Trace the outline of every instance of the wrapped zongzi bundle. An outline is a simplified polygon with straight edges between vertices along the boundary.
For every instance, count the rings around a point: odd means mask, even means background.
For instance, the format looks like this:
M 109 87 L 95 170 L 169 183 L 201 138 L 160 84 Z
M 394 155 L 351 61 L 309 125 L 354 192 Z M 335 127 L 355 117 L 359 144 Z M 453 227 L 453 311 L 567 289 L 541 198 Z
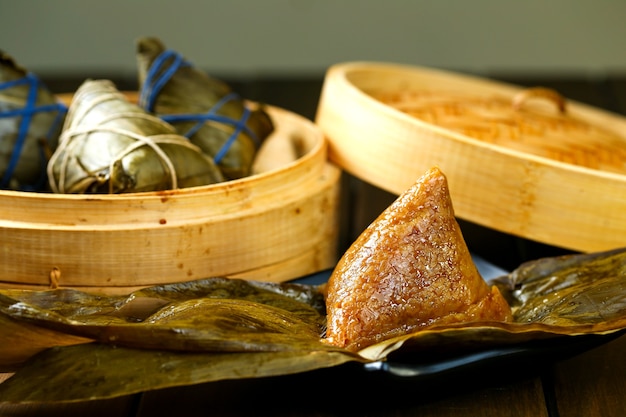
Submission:
M 48 164 L 48 175 L 52 191 L 59 193 L 122 193 L 155 191 L 205 185 L 223 181 L 223 177 L 213 160 L 185 138 L 177 134 L 173 127 L 157 117 L 148 113 L 137 105 L 128 101 L 109 80 L 87 80 L 78 89 L 72 100 L 58 145 Z
M 11 56 L 0 50 L 0 188 L 24 191 L 43 191 L 46 187 L 46 167 L 49 156 L 56 147 L 67 109 L 63 104 L 57 101 L 55 97 L 39 79 L 36 75 L 19 66 Z
M 201 148 L 206 153 L 213 157 L 227 179 L 237 179 L 251 174 L 251 169 L 257 150 L 274 128 L 271 118 L 261 107 L 246 102 L 229 87 L 226 83 L 211 77 L 191 64 L 175 51 L 166 49 L 160 40 L 153 38 L 141 38 L 137 46 L 140 90 L 140 106 L 148 111 L 156 114 L 174 126 L 179 133 Z

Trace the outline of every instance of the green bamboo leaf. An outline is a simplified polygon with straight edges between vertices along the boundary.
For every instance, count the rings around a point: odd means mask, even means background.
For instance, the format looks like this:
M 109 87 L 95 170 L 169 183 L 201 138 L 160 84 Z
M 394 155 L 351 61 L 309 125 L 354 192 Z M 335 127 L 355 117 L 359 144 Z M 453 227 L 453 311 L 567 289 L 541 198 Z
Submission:
M 153 287 L 135 292 L 126 297 L 114 296 L 98 296 L 70 289 L 42 292 L 11 290 L 0 293 L 0 313 L 47 329 L 104 343 L 150 349 L 166 349 L 184 351 L 216 351 L 227 352 L 292 350 L 317 344 L 324 333 L 325 317 L 320 309 L 322 294 L 314 289 L 292 284 L 257 284 L 242 280 L 222 278 L 213 278 L 204 280 Z
M 430 329 L 387 340 L 354 354 L 326 343 L 323 339 L 325 319 L 322 287 L 284 283 L 279 284 L 217 278 L 145 288 L 125 296 L 100 296 L 67 289 L 46 291 L 0 290 L 0 331 L 11 343 L 0 344 L 0 365 L 17 366 L 31 356 L 12 378 L 0 386 L 0 400 L 16 402 L 41 401 L 72 401 L 124 395 L 139 391 L 232 378 L 283 375 L 356 361 L 361 363 L 398 357 L 429 360 L 493 348 L 543 340 L 596 336 L 615 335 L 626 330 L 626 249 L 537 260 L 522 265 L 513 272 L 494 281 L 512 305 L 515 322 L 493 322 L 461 324 Z
M 523 264 L 507 276 L 507 287 L 511 299 L 516 321 L 522 323 L 542 323 L 554 326 L 594 326 L 599 332 L 603 328 L 612 328 L 620 326 L 626 313 L 626 250 L 621 249 L 587 254 L 580 254 L 540 259 Z
M 196 384 L 227 379 L 252 378 L 292 374 L 339 365 L 351 361 L 360 360 L 354 355 L 319 344 L 318 349 L 272 352 L 238 353 L 190 353 L 122 348 L 99 344 L 90 344 L 50 349 L 37 356 L 12 377 L 0 385 L 0 401 L 12 403 L 84 401 L 109 398 L 169 387 Z

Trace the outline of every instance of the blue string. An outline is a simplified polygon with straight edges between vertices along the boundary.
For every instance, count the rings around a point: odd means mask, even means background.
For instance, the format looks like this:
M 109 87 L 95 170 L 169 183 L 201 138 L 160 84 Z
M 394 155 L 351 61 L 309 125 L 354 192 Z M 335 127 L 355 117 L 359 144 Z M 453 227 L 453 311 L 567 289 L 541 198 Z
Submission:
M 231 92 L 219 100 L 206 114 L 182 114 L 160 115 L 161 119 L 169 123 L 184 122 L 197 122 L 183 135 L 189 139 L 208 121 L 213 121 L 232 125 L 235 129 L 213 158 L 218 164 L 228 152 L 234 142 L 241 132 L 245 132 L 259 146 L 259 140 L 256 134 L 245 125 L 250 115 L 250 110 L 244 106 L 244 112 L 239 120 L 216 114 L 227 102 L 241 99 L 236 93 Z M 147 72 L 140 96 L 140 105 L 149 112 L 153 112 L 157 96 L 163 87 L 180 68 L 192 65 L 183 59 L 181 55 L 171 50 L 166 50 L 157 57 Z M 171 61 L 169 67 L 163 68 L 169 59 Z
M 230 93 L 223 97 L 205 114 L 186 114 L 164 115 L 160 117 L 168 123 L 185 122 L 198 122 L 183 135 L 189 139 L 194 134 L 208 121 L 212 121 L 231 125 L 236 128 L 214 156 L 215 163 L 219 163 L 223 159 L 240 133 L 244 132 L 250 136 L 257 145 L 259 141 L 256 135 L 246 124 L 250 114 L 250 110 L 245 106 L 240 120 L 235 120 L 229 117 L 216 114 L 219 109 L 230 100 L 238 100 L 239 96 L 235 93 Z
M 193 118 L 189 119 L 186 119 L 186 121 L 197 121 L 199 122 L 183 135 L 188 138 L 189 138 L 199 130 L 203 125 L 205 121 L 212 120 L 220 122 L 227 124 L 231 124 L 233 121 L 232 119 L 216 114 L 218 110 L 222 108 L 228 101 L 233 100 L 238 100 L 239 96 L 235 93 L 231 92 L 225 96 L 220 99 L 205 115 L 192 115 Z
M 0 183 L 0 188 L 7 188 L 19 161 L 27 136 L 30 124 L 34 115 L 41 112 L 46 112 L 57 111 L 57 114 L 52 124 L 45 137 L 50 144 L 54 131 L 55 132 L 67 111 L 67 107 L 59 102 L 40 106 L 36 105 L 38 93 L 38 87 L 43 85 L 37 77 L 31 73 L 27 73 L 24 77 L 2 83 L 0 83 L 0 90 L 11 88 L 26 84 L 29 85 L 29 89 L 26 103 L 24 108 L 5 111 L 0 111 L 0 118 L 4 118 L 21 117 L 17 140 L 15 144 L 6 170 Z M 25 191 L 30 191 L 40 189 L 44 185 L 47 160 L 42 148 L 40 151 L 42 164 L 40 177 L 36 184 L 26 184 L 22 186 Z
M 157 57 L 150 67 L 146 76 L 140 96 L 140 105 L 149 112 L 154 112 L 154 108 L 156 99 L 161 90 L 165 85 L 178 70 L 179 68 L 192 65 L 189 62 L 185 61 L 181 55 L 171 50 L 166 50 Z M 163 70 L 163 66 L 165 66 L 170 58 L 174 58 L 170 65 Z M 157 75 L 162 71 L 161 76 Z

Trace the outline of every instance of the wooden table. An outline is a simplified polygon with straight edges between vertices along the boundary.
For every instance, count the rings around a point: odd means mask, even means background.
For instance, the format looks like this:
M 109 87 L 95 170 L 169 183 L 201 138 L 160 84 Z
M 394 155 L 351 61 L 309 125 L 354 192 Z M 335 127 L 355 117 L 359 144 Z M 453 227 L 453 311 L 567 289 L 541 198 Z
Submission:
M 0 405 L 0 416 L 151 416 L 351 416 L 495 416 L 569 417 L 582 416 L 626 417 L 626 335 L 606 343 L 570 357 L 555 357 L 546 362 L 535 359 L 428 380 L 402 380 L 348 366 L 290 376 L 245 380 L 227 381 L 142 393 L 109 400 L 64 404 L 22 405 Z M 563 250 L 503 234 L 461 221 L 463 231 L 471 250 L 490 261 L 506 269 L 512 269 L 525 260 L 564 253 Z M 554 88 L 566 97 L 626 115 L 626 79 L 615 77 L 588 79 L 536 79 L 521 77 L 493 77 L 529 87 L 539 85 Z M 322 81 L 318 79 L 285 81 L 277 80 L 230 81 L 246 97 L 286 108 L 313 119 Z M 346 246 L 394 197 L 348 176 L 346 182 L 348 209 L 352 214 L 343 218 L 349 228 L 341 237 Z M 69 91 L 77 86 L 83 79 L 44 79 L 55 91 Z M 135 87 L 132 80 L 115 80 L 122 89 Z M 0 381 L 8 375 L 0 375 Z

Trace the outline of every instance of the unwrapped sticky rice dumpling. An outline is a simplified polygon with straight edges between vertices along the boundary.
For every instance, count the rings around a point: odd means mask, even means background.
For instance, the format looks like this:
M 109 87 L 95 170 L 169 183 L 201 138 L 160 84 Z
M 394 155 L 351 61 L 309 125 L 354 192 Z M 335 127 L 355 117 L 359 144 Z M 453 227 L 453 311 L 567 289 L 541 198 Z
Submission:
M 382 213 L 357 239 L 339 261 L 330 278 L 327 287 L 327 342 L 356 351 L 390 338 L 441 325 L 472 322 L 511 321 L 511 309 L 496 287 L 490 287 L 479 274 L 455 218 L 446 178 L 438 168 L 434 167 L 427 172 Z

